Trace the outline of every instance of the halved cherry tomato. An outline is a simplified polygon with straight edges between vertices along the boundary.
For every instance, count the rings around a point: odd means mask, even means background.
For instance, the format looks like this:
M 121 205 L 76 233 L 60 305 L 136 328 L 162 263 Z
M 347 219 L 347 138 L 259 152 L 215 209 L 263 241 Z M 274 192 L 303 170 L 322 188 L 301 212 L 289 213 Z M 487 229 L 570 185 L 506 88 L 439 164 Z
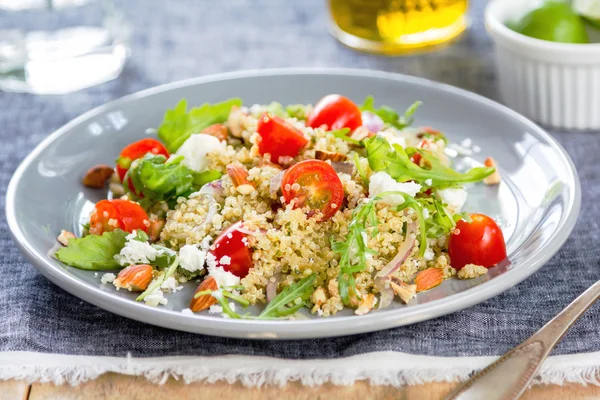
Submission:
M 362 115 L 358 106 L 349 99 L 343 96 L 335 94 L 331 94 L 324 97 L 317 103 L 308 117 L 307 122 L 308 127 L 317 128 L 325 125 L 328 129 L 332 130 L 348 128 L 352 131 L 361 126 L 362 126 Z
M 260 137 L 258 144 L 258 148 L 261 155 L 268 153 L 271 155 L 271 162 L 278 163 L 281 156 L 295 157 L 304 146 L 308 143 L 308 139 L 305 138 L 302 132 L 281 118 L 277 116 L 266 113 L 260 117 L 256 130 Z
M 148 153 L 165 155 L 164 156 L 168 158 L 169 154 L 166 148 L 158 140 L 150 138 L 146 138 L 130 144 L 122 150 L 116 162 L 116 169 L 122 183 L 126 173 L 134 160 L 141 158 Z
M 214 256 L 219 264 L 227 271 L 241 278 L 245 277 L 248 273 L 253 264 L 252 257 L 252 250 L 247 244 L 247 233 L 243 232 L 243 226 L 241 221 L 232 225 L 227 229 L 221 233 L 215 241 L 209 252 Z M 229 263 L 221 263 L 223 256 L 230 257 Z
M 471 214 L 472 223 L 462 220 L 457 222 L 455 233 L 451 234 L 449 240 L 449 254 L 452 267 L 458 270 L 462 269 L 466 264 L 475 264 L 490 268 L 507 258 L 505 241 L 501 230 L 493 219 L 483 214 Z
M 341 208 L 344 198 L 344 190 L 340 179 L 331 165 L 321 160 L 306 160 L 293 165 L 284 174 L 281 186 L 282 192 L 286 203 L 289 204 L 295 199 L 295 207 L 301 207 L 308 206 L 313 210 L 321 210 L 324 219 L 328 219 Z
M 417 153 L 416 153 L 411 156 L 411 161 L 415 164 L 419 166 L 422 158 L 421 154 Z M 422 140 L 421 140 L 417 147 L 423 149 L 427 147 L 428 143 L 428 141 L 424 139 Z
M 128 232 L 132 232 L 139 229 L 147 232 L 148 215 L 139 204 L 126 200 L 114 199 L 116 200 L 102 200 L 96 204 L 93 212 L 90 217 L 90 233 L 100 235 L 105 232 L 111 231 L 118 228 Z

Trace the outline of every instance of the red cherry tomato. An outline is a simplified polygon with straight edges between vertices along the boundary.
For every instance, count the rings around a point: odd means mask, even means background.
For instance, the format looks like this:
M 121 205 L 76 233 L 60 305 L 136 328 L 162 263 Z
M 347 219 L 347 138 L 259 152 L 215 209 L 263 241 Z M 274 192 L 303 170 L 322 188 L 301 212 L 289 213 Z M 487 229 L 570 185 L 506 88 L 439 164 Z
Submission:
M 234 224 L 220 234 L 211 248 L 210 252 L 216 259 L 219 264 L 227 271 L 241 278 L 245 277 L 248 273 L 253 264 L 252 257 L 252 250 L 247 244 L 247 233 L 243 232 L 243 226 L 241 221 Z M 231 258 L 229 263 L 222 264 L 221 259 L 225 256 Z
M 147 232 L 148 216 L 139 204 L 126 200 L 114 199 L 116 200 L 102 200 L 96 204 L 93 212 L 90 217 L 90 233 L 100 235 L 105 232 L 111 231 L 118 228 L 128 232 L 140 229 Z
M 308 142 L 302 132 L 281 118 L 277 116 L 266 113 L 260 117 L 256 130 L 260 137 L 258 144 L 260 155 L 268 153 L 271 155 L 271 161 L 278 164 L 280 156 L 296 157 L 299 152 Z
M 132 162 L 137 159 L 144 157 L 148 153 L 165 155 L 164 156 L 168 158 L 169 154 L 166 148 L 158 140 L 150 138 L 144 138 L 125 147 L 121 152 L 116 162 L 116 169 L 122 183 L 127 172 Z M 130 182 L 131 187 L 133 186 Z
M 349 99 L 340 95 L 332 94 L 324 97 L 317 103 L 308 117 L 307 122 L 308 127 L 317 128 L 325 125 L 328 129 L 332 130 L 348 128 L 352 131 L 361 126 L 362 126 L 362 115 L 358 106 Z
M 459 270 L 467 264 L 475 264 L 490 268 L 507 258 L 506 247 L 502 232 L 494 220 L 487 216 L 482 214 L 470 214 L 472 221 L 470 224 L 464 220 L 458 221 L 456 227 L 456 233 L 451 234 L 449 240 L 449 253 L 451 266 Z
M 422 158 L 421 154 L 417 153 L 416 153 L 411 156 L 411 161 L 415 164 L 419 166 Z M 422 140 L 421 140 L 417 147 L 418 148 L 424 149 L 425 148 L 428 146 L 428 141 L 424 139 Z
M 295 199 L 295 207 L 301 207 L 308 206 L 313 210 L 320 210 L 323 215 L 323 219 L 328 219 L 333 215 L 341 208 L 344 198 L 344 190 L 341 182 L 337 174 L 331 165 L 321 160 L 307 160 L 295 164 L 286 171 L 283 176 L 281 189 L 286 203 L 289 204 Z

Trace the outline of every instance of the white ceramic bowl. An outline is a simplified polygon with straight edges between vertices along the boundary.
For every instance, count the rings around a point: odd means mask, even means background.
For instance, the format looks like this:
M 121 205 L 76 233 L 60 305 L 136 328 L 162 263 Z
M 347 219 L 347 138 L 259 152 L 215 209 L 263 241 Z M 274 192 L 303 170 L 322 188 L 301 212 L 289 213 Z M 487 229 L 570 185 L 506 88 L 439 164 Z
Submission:
M 561 129 L 600 130 L 600 43 L 584 44 L 574 44 L 558 43 L 531 38 L 509 29 L 504 23 L 525 13 L 532 6 L 532 2 L 521 0 L 492 0 L 486 8 L 485 17 L 486 27 L 495 44 L 501 94 L 506 105 L 527 116 L 545 125 Z M 590 31 L 592 41 L 596 41 L 597 32 Z

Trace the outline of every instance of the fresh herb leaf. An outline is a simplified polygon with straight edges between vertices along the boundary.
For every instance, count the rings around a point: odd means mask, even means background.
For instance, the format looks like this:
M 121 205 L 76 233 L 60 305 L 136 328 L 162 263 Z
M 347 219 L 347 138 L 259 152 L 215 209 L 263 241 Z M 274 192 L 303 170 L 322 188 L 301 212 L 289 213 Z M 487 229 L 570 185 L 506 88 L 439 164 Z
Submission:
M 179 257 L 175 256 L 172 263 L 164 273 L 154 280 L 148 288 L 141 294 L 136 298 L 136 301 L 141 301 L 156 290 L 160 290 L 161 286 L 167 278 L 173 275 L 178 266 L 179 262 Z
M 359 156 L 356 152 L 353 157 L 356 168 L 361 179 L 366 187 L 370 186 L 369 185 L 369 179 L 366 174 L 366 172 L 362 167 Z
M 314 290 L 313 285 L 317 275 L 314 273 L 287 287 L 278 294 L 257 317 L 257 319 L 270 319 L 288 316 L 293 314 L 306 305 L 306 304 Z
M 114 258 L 115 255 L 119 253 L 125 244 L 128 233 L 118 229 L 112 231 L 103 233 L 102 235 L 90 235 L 80 238 L 70 240 L 68 245 L 58 250 L 55 255 L 61 261 L 67 265 L 82 269 L 98 271 L 105 270 L 116 270 L 122 268 Z
M 337 130 L 327 132 L 337 138 L 350 143 L 357 146 L 364 147 L 364 144 L 359 140 L 349 137 L 348 134 L 351 130 L 348 128 L 344 128 Z
M 149 238 L 147 234 L 143 230 L 139 229 L 138 229 L 134 231 L 135 233 L 135 237 L 132 239 L 142 242 L 148 242 Z
M 192 171 L 183 164 L 183 156 L 172 157 L 167 160 L 163 155 L 158 155 L 148 154 L 141 159 L 135 161 L 127 173 L 133 184 L 137 193 L 141 193 L 145 199 L 156 201 L 162 201 L 172 199 L 190 193 L 193 186 L 193 180 Z M 125 178 L 125 182 L 130 181 Z
M 196 189 L 199 189 L 206 184 L 212 182 L 221 178 L 222 174 L 219 170 L 207 170 L 199 173 L 192 171 L 193 180 L 193 184 Z
M 385 105 L 380 107 L 379 109 L 375 108 L 374 100 L 373 96 L 367 96 L 367 97 L 361 107 L 360 107 L 362 111 L 369 111 L 379 116 L 383 122 L 398 129 L 403 129 L 413 124 L 414 117 L 413 119 L 414 114 L 422 102 L 418 101 L 415 102 L 407 108 L 403 116 L 401 116 L 393 109 Z
M 400 182 L 412 181 L 416 181 L 422 184 L 429 179 L 433 182 L 428 186 L 446 187 L 469 182 L 475 182 L 480 181 L 494 172 L 495 168 L 479 167 L 474 168 L 464 173 L 460 173 L 442 164 L 440 160 L 431 153 L 420 149 L 410 148 L 406 151 L 402 147 L 397 145 L 391 146 L 385 138 L 379 136 L 375 136 L 365 140 L 367 155 L 371 169 L 376 172 L 383 171 L 387 172 L 390 176 Z M 430 167 L 430 169 L 422 168 L 411 161 L 407 151 L 415 152 L 419 153 Z
M 161 124 L 158 129 L 158 136 L 165 145 L 170 153 L 175 152 L 192 134 L 201 132 L 205 128 L 212 125 L 225 122 L 230 114 L 232 107 L 242 105 L 242 99 L 234 98 L 219 103 L 213 104 L 206 103 L 198 107 L 194 107 L 187 111 L 187 101 L 184 99 L 180 100 L 176 107 L 167 111 Z

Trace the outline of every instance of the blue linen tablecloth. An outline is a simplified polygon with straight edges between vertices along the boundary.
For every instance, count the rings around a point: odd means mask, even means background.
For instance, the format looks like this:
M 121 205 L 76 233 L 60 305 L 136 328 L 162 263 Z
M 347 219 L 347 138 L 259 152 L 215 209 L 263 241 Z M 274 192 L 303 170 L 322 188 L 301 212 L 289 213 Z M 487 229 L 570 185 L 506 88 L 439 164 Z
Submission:
M 551 261 L 523 283 L 488 301 L 448 316 L 406 327 L 355 336 L 303 341 L 249 341 L 197 335 L 154 327 L 112 314 L 73 297 L 44 278 L 26 261 L 11 241 L 5 219 L 0 219 L 0 351 L 28 351 L 69 354 L 125 356 L 129 351 L 133 356 L 216 355 L 234 354 L 270 356 L 298 359 L 342 357 L 376 351 L 393 351 L 436 356 L 464 356 L 499 355 L 528 337 L 600 276 L 599 228 L 600 166 L 596 161 L 600 136 L 596 133 L 552 132 L 573 158 L 579 172 L 583 189 L 583 204 L 578 224 L 566 244 Z M 113 99 L 159 84 L 218 72 L 273 67 L 347 67 L 383 70 L 424 77 L 450 84 L 496 99 L 498 94 L 492 46 L 482 24 L 483 0 L 472 4 L 472 26 L 457 43 L 439 51 L 407 57 L 388 58 L 358 53 L 336 42 L 327 32 L 325 2 L 321 0 L 287 1 L 265 0 L 191 1 L 128 0 L 118 3 L 133 24 L 132 58 L 117 80 L 73 94 L 54 96 L 0 93 L 0 205 L 3 213 L 7 184 L 18 163 L 47 135 L 79 114 Z M 556 349 L 557 354 L 598 351 L 600 347 L 600 308 L 595 306 L 577 323 Z

